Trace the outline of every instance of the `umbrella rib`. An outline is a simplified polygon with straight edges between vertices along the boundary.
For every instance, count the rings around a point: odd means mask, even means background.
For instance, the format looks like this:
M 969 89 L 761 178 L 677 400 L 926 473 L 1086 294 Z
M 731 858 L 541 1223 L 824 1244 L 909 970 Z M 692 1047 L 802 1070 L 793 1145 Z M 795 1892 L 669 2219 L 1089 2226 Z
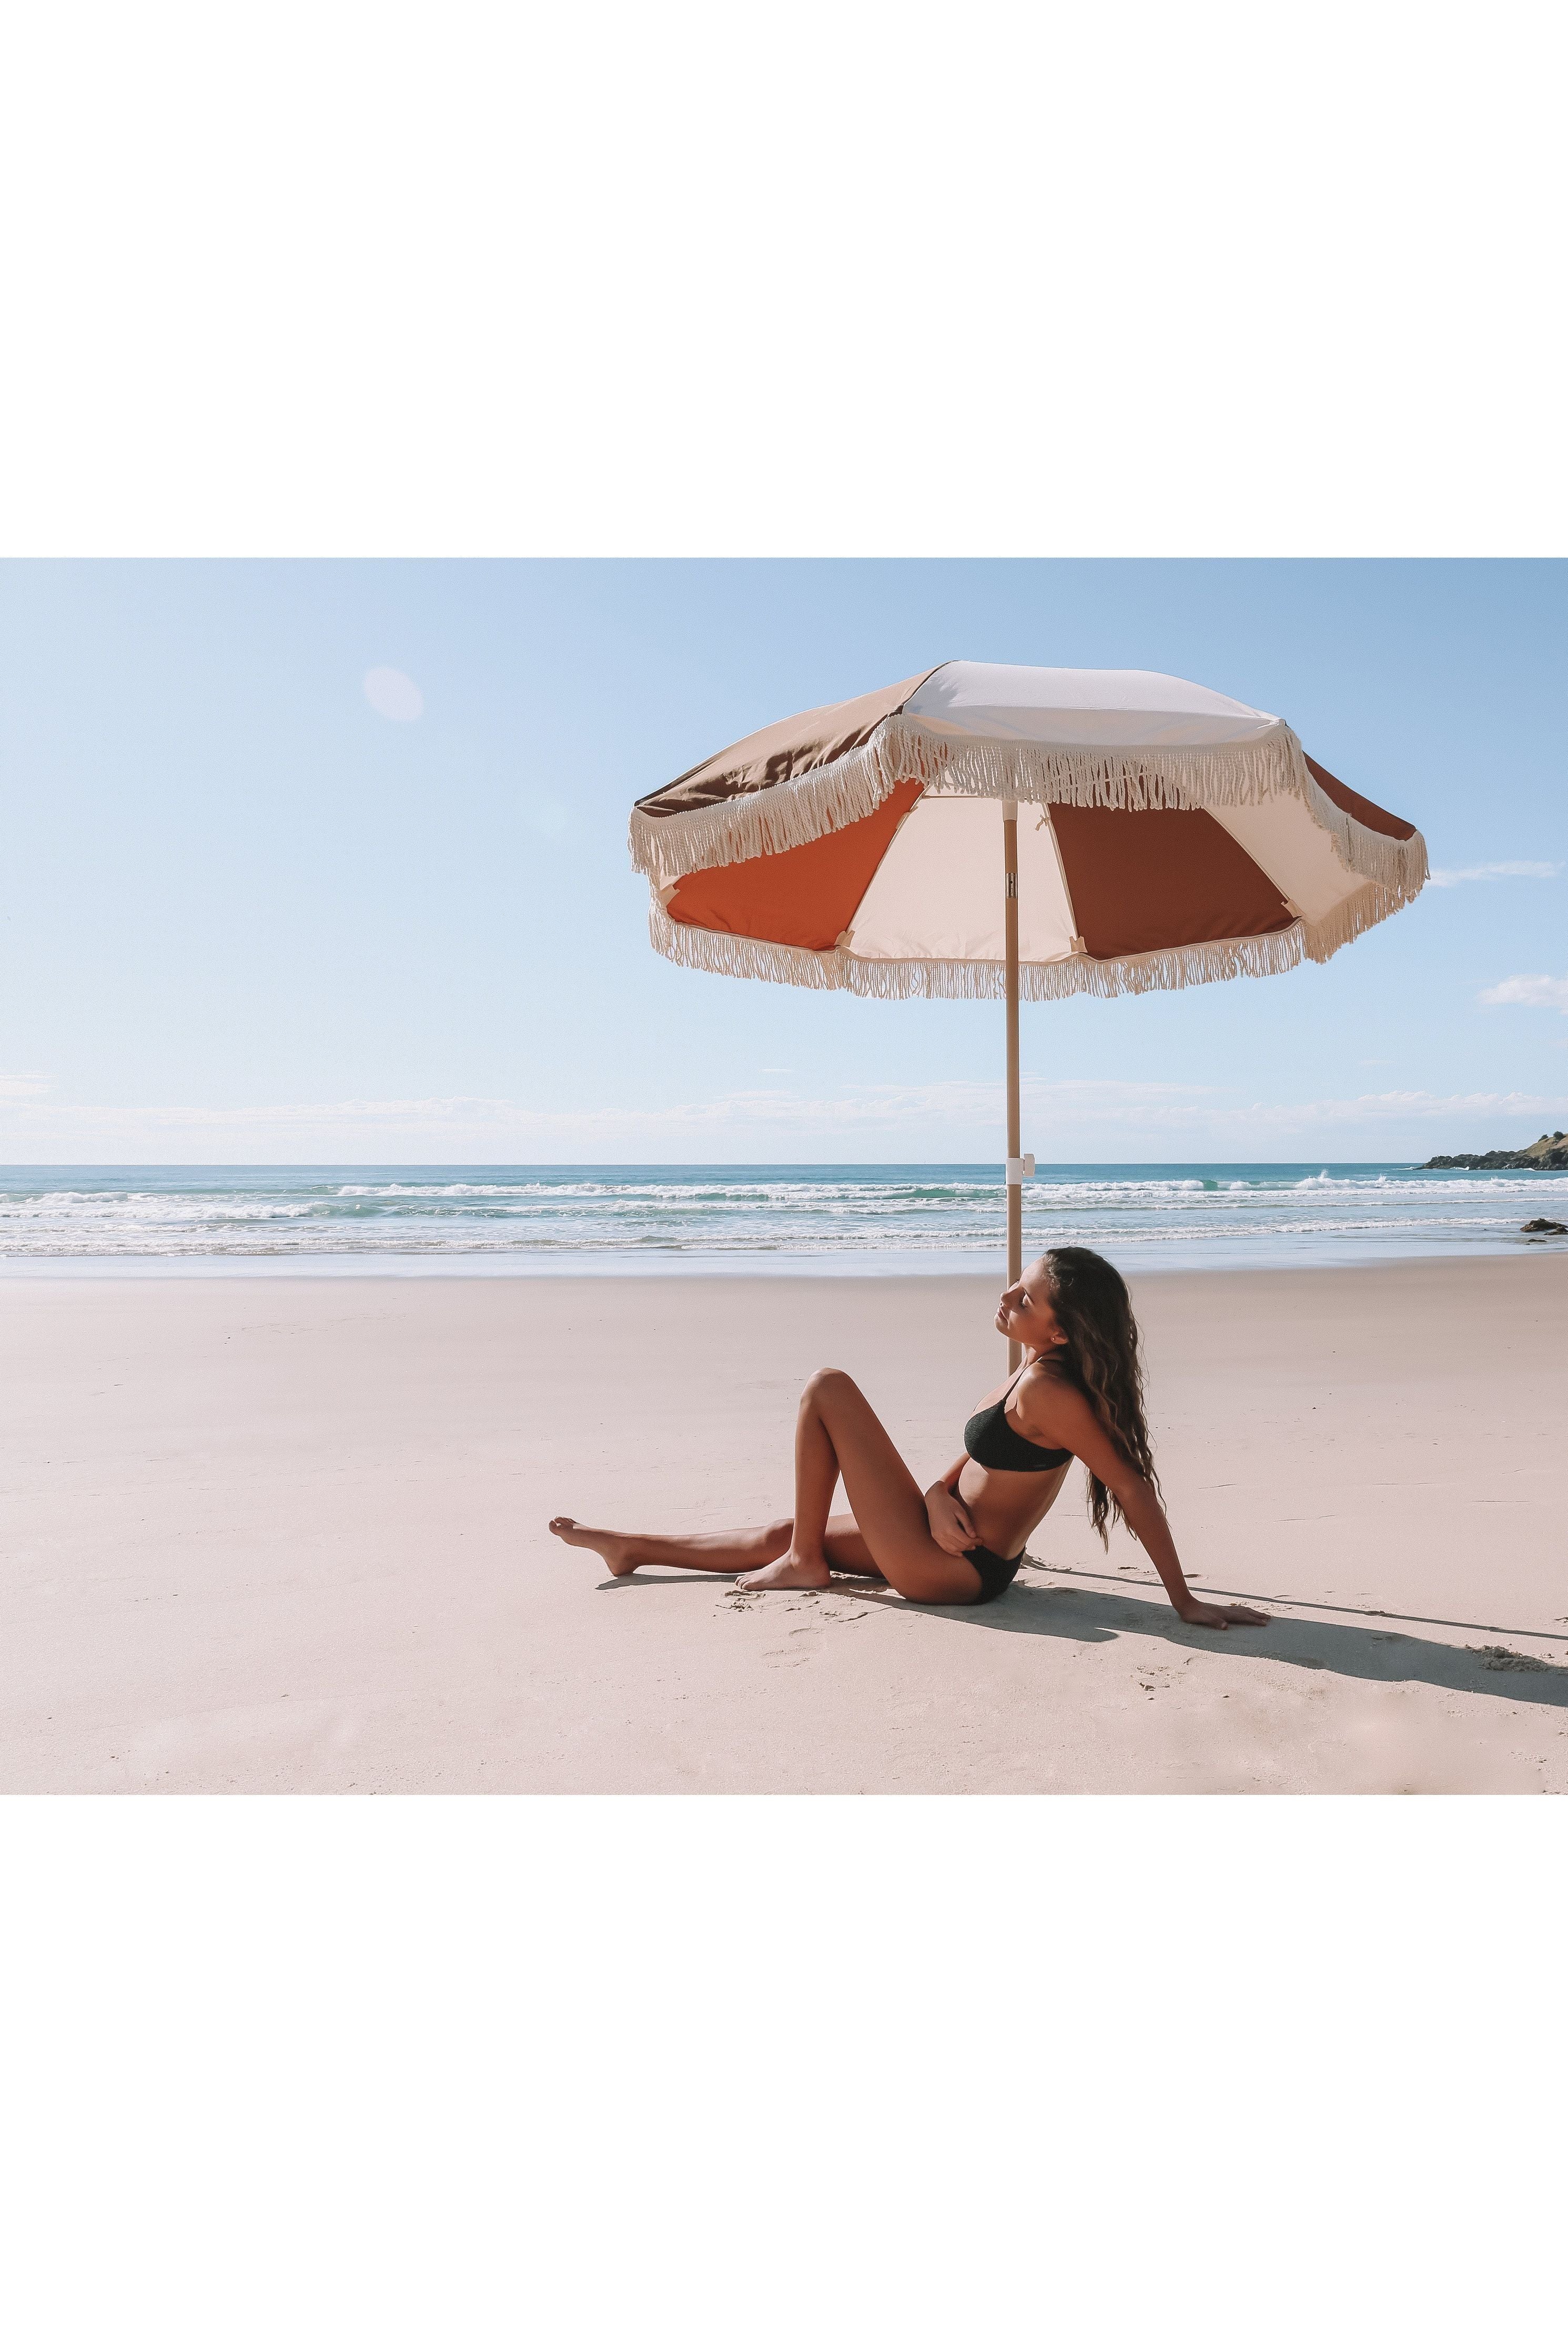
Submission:
M 850 925 L 840 933 L 835 943 L 839 950 L 848 951 L 852 939 L 854 923 L 901 831 L 926 795 L 924 789 L 920 795 L 898 818 L 861 892 L 852 914 Z
M 1035 829 L 1044 828 L 1047 832 L 1054 856 L 1068 914 L 1070 937 L 1074 953 L 1088 953 L 1081 932 L 1071 887 L 1055 825 L 1051 820 L 1050 804 L 1042 804 Z

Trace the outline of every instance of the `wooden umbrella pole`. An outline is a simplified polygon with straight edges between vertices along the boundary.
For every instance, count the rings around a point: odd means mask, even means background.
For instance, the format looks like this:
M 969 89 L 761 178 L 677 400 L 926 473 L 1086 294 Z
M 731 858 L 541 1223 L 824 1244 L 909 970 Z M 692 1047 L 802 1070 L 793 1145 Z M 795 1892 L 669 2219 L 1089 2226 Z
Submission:
M 1019 1091 L 1018 834 L 1017 803 L 1003 802 L 1005 889 L 1004 925 L 1006 975 L 1007 1116 L 1007 1256 L 1009 1286 L 1018 1283 L 1021 1273 L 1021 1191 L 1022 1171 Z M 1015 1370 L 1022 1359 L 1018 1342 L 1009 1340 L 1009 1370 Z

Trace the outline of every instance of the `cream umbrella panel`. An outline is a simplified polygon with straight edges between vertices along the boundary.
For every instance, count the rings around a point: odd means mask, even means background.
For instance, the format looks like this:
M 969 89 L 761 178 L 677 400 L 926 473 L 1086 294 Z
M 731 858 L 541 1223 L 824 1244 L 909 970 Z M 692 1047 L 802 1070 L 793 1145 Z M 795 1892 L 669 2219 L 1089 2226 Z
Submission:
M 1153 672 L 1070 670 L 953 661 L 883 690 L 779 722 L 731 747 L 635 803 L 630 830 L 632 861 L 652 883 L 651 935 L 659 952 L 694 968 L 882 997 L 1000 997 L 1008 1004 L 1008 1250 L 1009 1280 L 1019 1272 L 1022 1163 L 1019 1139 L 1018 1003 L 1087 992 L 1106 996 L 1287 970 L 1306 959 L 1320 962 L 1416 896 L 1427 876 L 1426 847 L 1416 827 L 1351 790 L 1310 757 L 1285 721 L 1201 686 Z

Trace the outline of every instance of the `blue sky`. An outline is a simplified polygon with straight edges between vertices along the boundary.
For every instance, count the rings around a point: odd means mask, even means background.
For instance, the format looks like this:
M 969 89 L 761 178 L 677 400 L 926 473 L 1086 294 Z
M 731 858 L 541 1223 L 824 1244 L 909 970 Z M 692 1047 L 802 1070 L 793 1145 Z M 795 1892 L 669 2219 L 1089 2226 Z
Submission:
M 677 971 L 653 955 L 624 843 L 630 801 L 760 723 L 956 658 L 1174 671 L 1283 716 L 1333 772 L 1421 825 L 1437 869 L 1538 866 L 1439 887 L 1322 968 L 1145 998 L 1024 1007 L 1025 1143 L 1043 1159 L 1395 1158 L 1521 1141 L 1568 1122 L 1568 850 L 1563 712 L 1568 566 L 1542 562 L 201 562 L 0 563 L 0 776 L 6 842 L 0 981 L 0 1156 L 8 1160 L 988 1159 L 1001 1152 L 1001 1010 L 989 1004 L 883 1004 Z M 364 684 L 379 669 L 413 682 L 420 715 L 383 716 Z

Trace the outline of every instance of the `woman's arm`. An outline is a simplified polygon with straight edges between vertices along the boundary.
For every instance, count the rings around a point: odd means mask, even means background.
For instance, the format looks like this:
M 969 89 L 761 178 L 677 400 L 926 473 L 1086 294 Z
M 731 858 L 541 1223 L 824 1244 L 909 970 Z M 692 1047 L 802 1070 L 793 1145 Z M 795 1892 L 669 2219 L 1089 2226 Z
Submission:
M 1270 1622 L 1265 1614 L 1245 1607 L 1230 1606 L 1221 1610 L 1198 1601 L 1187 1586 L 1166 1514 L 1152 1485 L 1127 1460 L 1106 1432 L 1085 1395 L 1063 1380 L 1048 1377 L 1020 1384 L 1031 1393 L 1019 1399 L 1019 1418 L 1040 1431 L 1042 1442 L 1070 1449 L 1113 1495 L 1128 1527 L 1150 1556 L 1174 1608 L 1184 1622 L 1224 1630 L 1232 1625 L 1261 1625 Z
M 926 1491 L 925 1499 L 933 1538 L 944 1550 L 959 1557 L 977 1544 L 978 1539 L 967 1507 L 958 1497 L 956 1490 L 960 1475 L 969 1458 L 967 1454 L 961 1454 L 937 1482 Z
M 1124 1521 L 1152 1559 L 1173 1606 L 1185 1622 L 1224 1627 L 1229 1621 L 1228 1615 L 1198 1601 L 1188 1589 L 1166 1515 L 1151 1484 L 1129 1465 L 1114 1449 L 1107 1446 L 1107 1465 L 1089 1465 L 1114 1496 Z

